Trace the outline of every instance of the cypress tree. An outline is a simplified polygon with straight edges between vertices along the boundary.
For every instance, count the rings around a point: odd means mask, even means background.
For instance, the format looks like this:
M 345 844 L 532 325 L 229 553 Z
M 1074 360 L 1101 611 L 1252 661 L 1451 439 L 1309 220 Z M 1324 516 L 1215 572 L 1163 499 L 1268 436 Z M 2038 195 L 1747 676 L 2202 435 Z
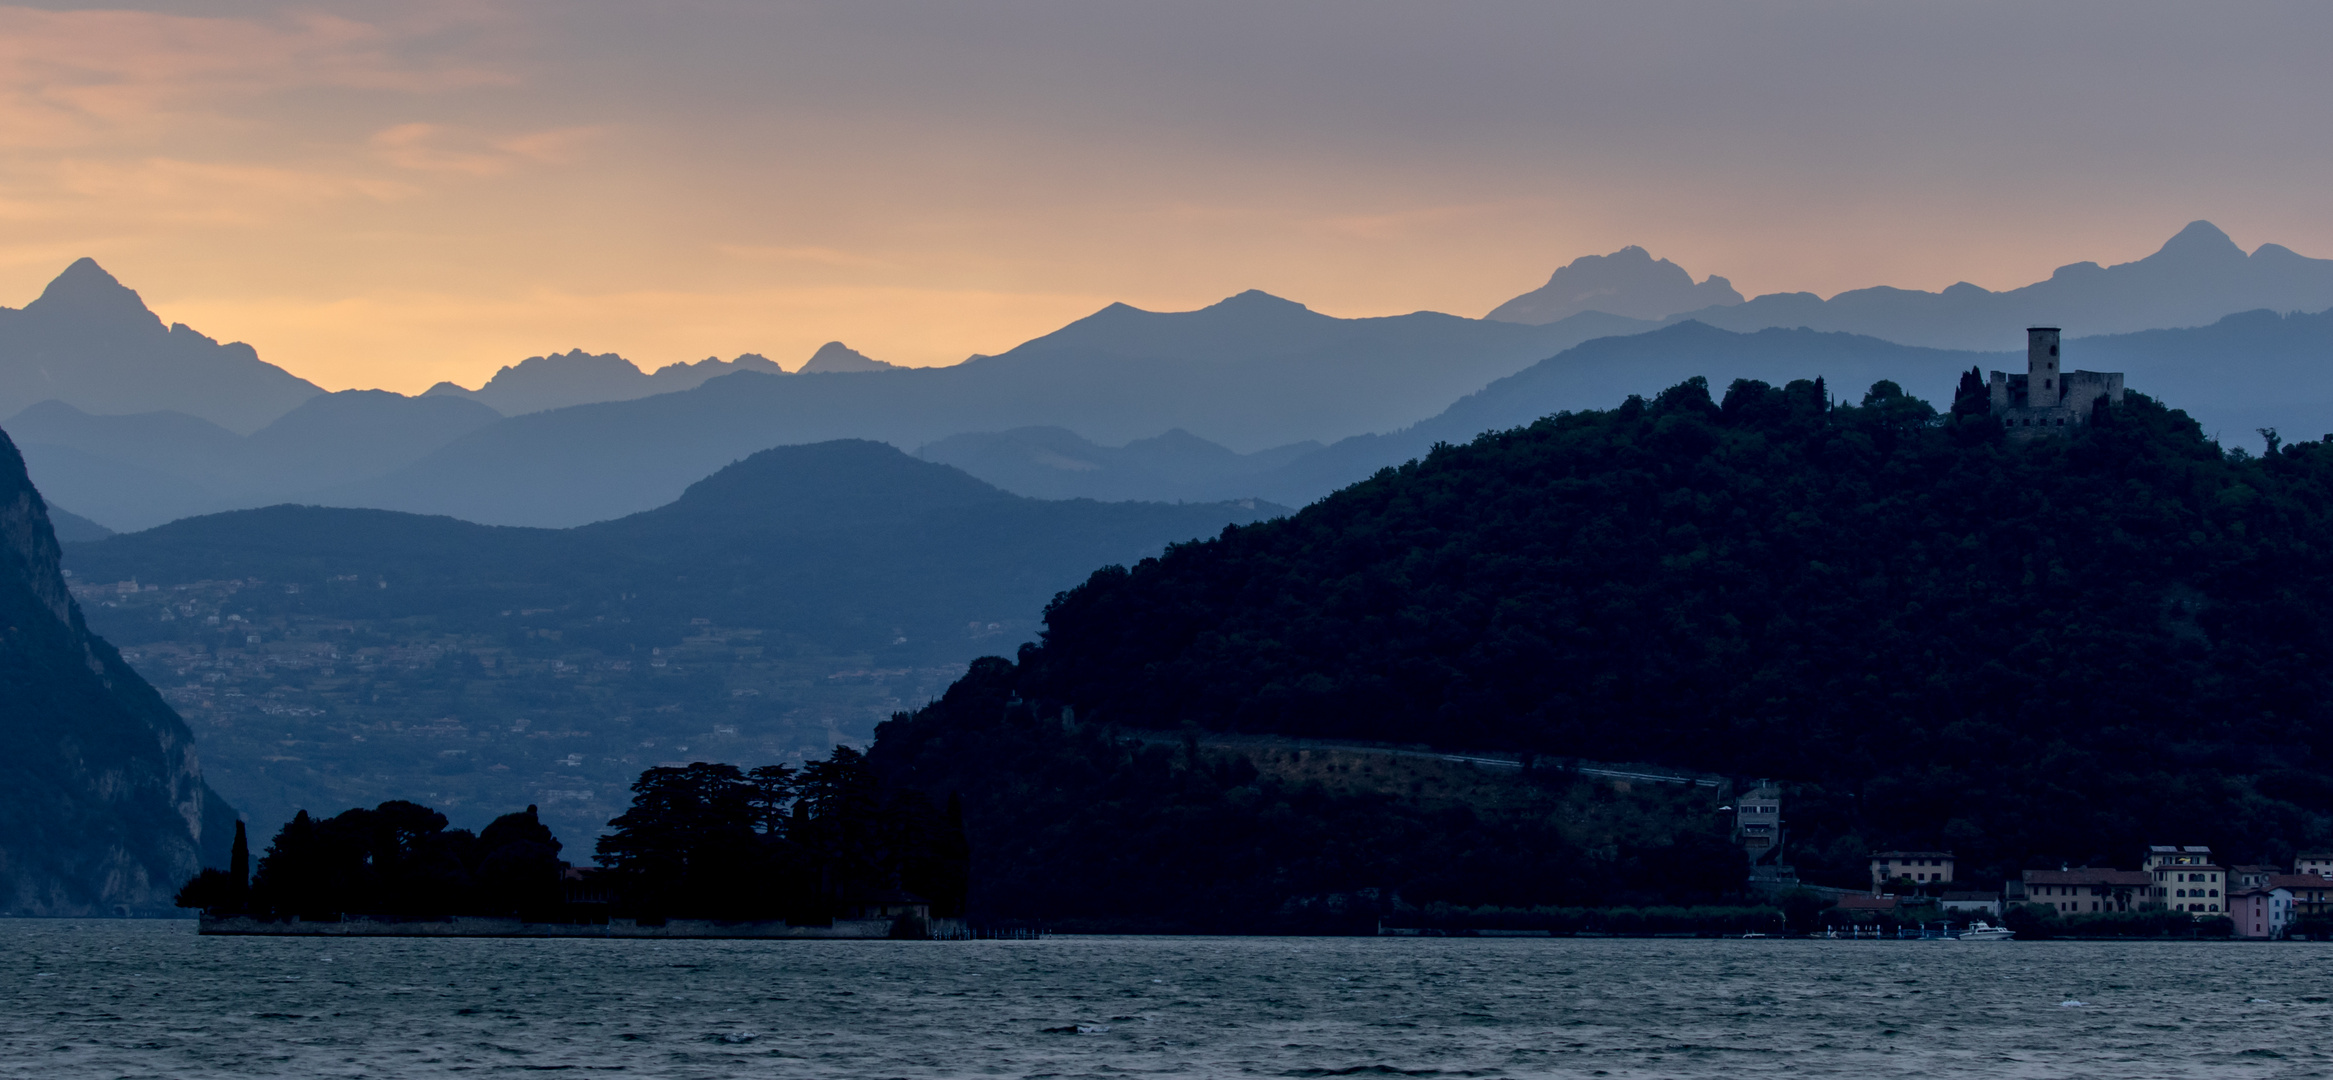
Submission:
M 231 847 L 229 872 L 235 888 L 240 891 L 247 887 L 249 879 L 249 850 L 245 822 L 239 819 L 235 824 L 235 831 Z

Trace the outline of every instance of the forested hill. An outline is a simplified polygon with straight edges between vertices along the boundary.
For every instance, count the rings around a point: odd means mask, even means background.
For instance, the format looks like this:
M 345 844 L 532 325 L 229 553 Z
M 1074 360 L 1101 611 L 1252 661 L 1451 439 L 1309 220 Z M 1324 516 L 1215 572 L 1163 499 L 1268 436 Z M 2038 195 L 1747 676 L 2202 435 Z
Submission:
M 1570 412 L 1452 446 L 1348 488 L 1292 517 L 1235 529 L 1133 566 L 1105 568 L 1049 606 L 1042 644 L 1023 647 L 1010 687 L 1037 718 L 1071 707 L 1078 724 L 1332 736 L 1662 764 L 1791 782 L 1792 860 L 1815 877 L 1852 885 L 1871 848 L 1936 846 L 1960 852 L 1965 879 L 2011 874 L 2026 863 L 2130 863 L 2145 843 L 2207 843 L 2236 862 L 2269 861 L 2333 841 L 2333 640 L 2333 444 L 2288 443 L 2262 459 L 2219 449 L 2184 415 L 2137 394 L 2071 438 L 2015 444 L 1977 407 L 1963 420 L 1878 383 L 1859 405 L 1829 407 L 1819 383 L 1736 383 L 1718 403 L 1699 379 L 1607 411 Z M 884 732 L 921 746 L 957 722 L 943 703 Z

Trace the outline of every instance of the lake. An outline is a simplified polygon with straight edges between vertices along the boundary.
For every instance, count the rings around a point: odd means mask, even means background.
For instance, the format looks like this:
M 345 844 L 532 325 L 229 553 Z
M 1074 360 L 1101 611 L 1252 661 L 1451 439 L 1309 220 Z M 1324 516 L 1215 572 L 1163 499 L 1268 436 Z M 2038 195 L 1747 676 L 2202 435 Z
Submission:
M 554 1073 L 640 1077 L 1617 1076 L 2303 1077 L 2333 1074 L 2333 944 L 1537 939 L 1056 938 L 1036 941 L 924 942 L 199 938 L 190 922 L 0 920 L 0 1077 L 419 1077 Z

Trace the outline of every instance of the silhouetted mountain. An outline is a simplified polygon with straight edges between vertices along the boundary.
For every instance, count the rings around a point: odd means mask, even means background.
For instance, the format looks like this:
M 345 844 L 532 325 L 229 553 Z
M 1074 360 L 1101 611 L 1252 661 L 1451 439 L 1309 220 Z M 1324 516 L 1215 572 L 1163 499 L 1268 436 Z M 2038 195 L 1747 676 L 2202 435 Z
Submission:
M 783 374 L 783 368 L 758 354 L 746 353 L 729 362 L 713 357 L 694 363 L 672 363 L 649 374 L 616 353 L 590 355 L 577 348 L 565 354 L 530 357 L 516 365 L 502 367 L 483 387 L 471 391 L 451 382 L 441 382 L 429 388 L 422 396 L 466 398 L 489 406 L 504 415 L 516 415 L 597 402 L 628 400 L 694 388 L 710 379 L 740 371 Z
M 736 458 L 770 446 L 853 436 L 913 447 L 961 433 L 1056 425 L 1099 443 L 1122 443 L 1178 428 L 1238 452 L 1397 426 L 1608 326 L 1641 326 L 1637 321 L 1590 313 L 1544 327 L 1474 320 L 1433 313 L 1345 321 L 1289 302 L 1251 291 L 1196 312 L 1153 313 L 1118 304 L 1005 353 L 946 368 L 898 369 L 830 379 L 775 378 L 742 372 L 688 392 L 521 415 L 463 437 L 403 471 L 320 494 L 319 502 L 445 514 L 487 523 L 565 526 L 616 517 L 668 501 L 690 482 Z
M 2056 325 L 2096 335 L 2207 324 L 2230 314 L 2262 308 L 2285 312 L 2323 310 L 2333 305 L 2333 260 L 2306 258 L 2276 244 L 2264 244 L 2248 256 L 2209 221 L 2189 224 L 2149 257 L 2107 268 L 2091 261 L 2059 267 L 2048 280 L 1997 293 L 1963 282 L 1937 293 L 1882 287 L 1848 291 L 1824 300 L 1811 293 L 1768 294 L 1739 305 L 1698 310 L 1678 315 L 1735 331 L 1790 326 L 1864 334 L 1908 344 L 1948 348 L 1985 348 L 2029 325 Z
M 838 341 L 823 344 L 797 373 L 804 374 L 862 372 L 870 371 L 896 370 L 897 366 L 869 358 Z
M 1287 518 L 1239 528 L 1133 567 L 1107 566 L 1047 607 L 1045 635 L 1011 659 L 985 658 L 934 704 L 883 726 L 868 758 L 891 779 L 962 800 L 974 864 L 1011 868 L 973 888 L 1051 914 L 1148 910 L 1257 923 L 1325 894 L 1397 887 L 1409 903 L 1569 904 L 1583 850 L 1545 856 L 1557 838 L 1505 848 L 1531 815 L 1458 814 L 1456 835 L 1385 827 L 1328 797 L 1333 781 L 1278 782 L 1199 752 L 1197 732 L 1313 737 L 1534 754 L 1563 785 L 1562 760 L 1634 761 L 1785 782 L 1791 803 L 1790 860 L 1816 883 L 1854 886 L 1873 848 L 1951 848 L 1965 881 L 1999 881 L 2029 866 L 2104 859 L 2176 833 L 2239 862 L 2277 862 L 2332 843 L 2333 627 L 2318 614 L 2333 605 L 2333 441 L 2292 443 L 2262 457 L 2222 452 L 2183 415 L 2135 392 L 2067 437 L 2014 443 L 1988 414 L 1944 416 L 1885 382 L 1841 406 L 1814 384 L 1735 383 L 1718 401 L 1698 378 L 1653 395 L 1488 433 L 1355 484 Z M 1473 896 L 1450 896 L 1449 847 L 1502 853 Z M 1180 754 L 1126 737 L 1189 731 Z
M 466 806 L 543 803 L 546 818 L 589 835 L 613 812 L 569 797 L 576 788 L 617 795 L 638 767 L 642 738 L 685 747 L 723 728 L 774 759 L 869 734 L 874 720 L 901 706 L 872 685 L 936 665 L 960 665 L 994 642 L 1031 631 L 1042 604 L 1098 564 L 1138 561 L 1176 543 L 1286 511 L 1268 504 L 1107 503 L 1024 499 L 875 442 L 842 441 L 764 451 L 716 472 L 659 509 L 568 531 L 499 527 L 385 511 L 283 506 L 198 517 L 70 548 L 70 564 L 82 581 L 159 583 L 170 604 L 128 599 L 99 611 L 116 639 L 167 673 L 202 731 L 213 778 L 264 825 L 293 810 L 467 791 Z M 449 716 L 480 728 L 452 766 L 422 729 Z M 536 736 L 566 731 L 555 744 L 525 735 L 483 741 L 531 716 Z M 589 755 L 589 769 L 543 772 L 570 750 Z M 298 763 L 284 764 L 284 739 L 299 741 Z
M 1072 498 L 1170 500 L 1226 498 L 1244 482 L 1321 449 L 1320 443 L 1310 441 L 1242 455 L 1179 429 L 1114 448 L 1099 446 L 1062 427 L 1033 427 L 1004 432 L 953 436 L 921 447 L 915 456 L 956 467 L 1011 492 L 1043 498 Z
M 89 632 L 61 573 L 59 549 L 44 502 L 32 485 L 12 444 L 0 434 L 0 620 L 7 628 L 0 640 L 0 791 L 0 905 L 14 915 L 170 914 L 176 888 L 205 864 L 223 863 L 235 813 L 204 784 L 187 726 L 110 645 Z
M 1555 271 L 1544 286 L 1503 303 L 1486 315 L 1486 319 L 1544 325 L 1589 311 L 1650 321 L 1707 307 L 1741 304 L 1745 300 L 1724 277 L 1711 276 L 1697 285 L 1686 271 L 1668 259 L 1654 260 L 1644 248 L 1632 245 L 1606 256 L 1584 256 Z
M 175 412 L 96 417 L 57 400 L 37 404 L 8 421 L 33 474 L 44 490 L 86 508 L 90 516 L 115 529 L 136 530 L 188 515 L 274 503 L 397 468 L 502 417 L 483 404 L 447 397 L 410 398 L 379 390 L 354 390 L 313 396 L 256 433 L 244 437 L 200 419 Z
M 138 296 L 88 258 L 77 260 L 48 285 L 40 297 L 20 310 L 0 309 L 0 415 L 10 415 L 52 398 L 94 414 L 127 414 L 169 410 L 196 416 L 236 432 L 255 431 L 322 389 L 260 360 L 249 346 L 238 342 L 223 345 L 179 323 L 165 327 Z

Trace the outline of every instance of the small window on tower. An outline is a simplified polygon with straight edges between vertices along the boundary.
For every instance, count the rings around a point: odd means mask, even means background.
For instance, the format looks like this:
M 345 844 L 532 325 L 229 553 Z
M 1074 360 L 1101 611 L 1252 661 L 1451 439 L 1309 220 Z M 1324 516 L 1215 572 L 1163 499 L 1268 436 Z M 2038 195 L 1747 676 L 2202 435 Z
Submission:
M 2049 354 L 2052 358 L 2059 356 L 2059 347 L 2053 343 L 2049 350 Z

